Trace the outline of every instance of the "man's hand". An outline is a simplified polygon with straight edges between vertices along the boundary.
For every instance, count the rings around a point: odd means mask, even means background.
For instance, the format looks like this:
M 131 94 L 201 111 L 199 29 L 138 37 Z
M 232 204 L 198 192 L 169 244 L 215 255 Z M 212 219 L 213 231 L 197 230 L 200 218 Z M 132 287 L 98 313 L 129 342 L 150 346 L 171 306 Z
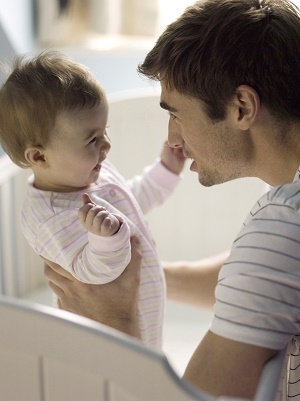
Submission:
M 51 288 L 58 298 L 58 304 L 60 308 L 92 319 L 138 338 L 140 338 L 137 322 L 137 306 L 141 264 L 142 258 L 140 243 L 137 237 L 131 237 L 131 244 L 132 253 L 130 263 L 121 275 L 115 280 L 107 284 L 97 285 L 83 283 L 77 280 L 63 268 L 52 262 L 45 260 L 44 273 L 49 282 Z

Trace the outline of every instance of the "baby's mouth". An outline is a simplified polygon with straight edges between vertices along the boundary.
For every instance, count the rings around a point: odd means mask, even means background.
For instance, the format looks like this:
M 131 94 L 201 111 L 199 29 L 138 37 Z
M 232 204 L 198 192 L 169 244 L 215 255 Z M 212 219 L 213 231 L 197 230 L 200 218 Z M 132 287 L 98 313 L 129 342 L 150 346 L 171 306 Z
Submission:
M 100 171 L 102 163 L 106 158 L 105 156 L 102 160 L 97 163 L 93 170 L 98 171 Z

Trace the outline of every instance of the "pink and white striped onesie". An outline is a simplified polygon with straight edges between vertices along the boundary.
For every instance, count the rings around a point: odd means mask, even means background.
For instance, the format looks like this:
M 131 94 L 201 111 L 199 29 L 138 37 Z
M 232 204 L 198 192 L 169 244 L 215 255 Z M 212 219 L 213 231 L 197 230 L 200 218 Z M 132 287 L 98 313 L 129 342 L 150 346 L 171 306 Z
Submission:
M 160 349 L 162 340 L 162 327 L 164 311 L 165 289 L 165 284 L 163 272 L 153 239 L 147 225 L 144 215 L 155 206 L 162 204 L 167 197 L 171 194 L 181 177 L 168 171 L 158 160 L 145 169 L 142 176 L 137 176 L 127 181 L 120 175 L 112 164 L 107 160 L 102 163 L 100 175 L 96 184 L 90 188 L 83 191 L 68 193 L 62 193 L 38 190 L 33 185 L 33 175 L 28 180 L 28 188 L 21 215 L 22 230 L 29 243 L 38 254 L 61 265 L 75 277 L 81 281 L 94 284 L 104 284 L 117 278 L 127 266 L 131 258 L 130 245 L 130 235 L 138 235 L 141 241 L 143 258 L 142 262 L 141 281 L 138 307 L 139 323 L 142 339 L 145 345 Z M 81 224 L 78 215 L 78 209 L 82 206 L 81 195 L 86 192 L 96 204 L 103 206 L 112 213 L 121 217 L 123 223 L 118 233 L 111 237 L 100 237 L 86 231 Z

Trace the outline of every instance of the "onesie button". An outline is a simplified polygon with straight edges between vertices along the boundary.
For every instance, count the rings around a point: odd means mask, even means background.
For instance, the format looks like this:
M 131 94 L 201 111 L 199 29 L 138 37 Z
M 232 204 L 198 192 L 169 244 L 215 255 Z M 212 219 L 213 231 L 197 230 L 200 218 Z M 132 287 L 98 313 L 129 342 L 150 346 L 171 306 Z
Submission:
M 109 195 L 113 197 L 117 195 L 116 194 L 115 190 L 110 190 L 109 194 L 111 194 Z

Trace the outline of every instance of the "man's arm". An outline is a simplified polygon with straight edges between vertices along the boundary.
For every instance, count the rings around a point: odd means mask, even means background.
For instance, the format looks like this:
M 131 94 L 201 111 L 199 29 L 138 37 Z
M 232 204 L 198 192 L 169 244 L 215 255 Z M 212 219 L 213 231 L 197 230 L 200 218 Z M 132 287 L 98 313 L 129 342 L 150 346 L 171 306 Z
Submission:
M 215 302 L 214 292 L 217 282 L 219 272 L 229 254 L 229 250 L 215 256 L 195 261 L 190 261 L 162 262 L 165 274 L 167 286 L 167 293 L 168 299 L 181 302 L 187 303 L 195 306 L 212 308 Z
M 58 298 L 58 304 L 60 308 L 89 318 L 114 328 L 130 335 L 140 338 L 137 322 L 137 307 L 138 291 L 140 280 L 140 273 L 142 257 L 140 243 L 138 237 L 131 237 L 131 244 L 132 251 L 130 263 L 121 275 L 115 280 L 104 285 L 87 284 L 76 280 L 73 276 L 60 266 L 52 262 L 46 260 L 44 271 L 46 277 L 49 281 L 49 285 Z
M 264 365 L 277 351 L 239 342 L 222 337 L 208 331 L 195 351 L 188 364 L 183 377 L 196 387 L 215 396 L 233 396 L 253 399 Z M 212 307 L 215 302 L 214 292 L 217 282 L 219 271 L 230 253 L 224 252 L 213 257 L 192 262 L 163 262 L 164 269 L 166 277 L 168 298 L 174 300 L 183 302 L 202 307 Z
M 197 348 L 189 362 L 184 375 L 185 379 L 195 386 L 215 396 L 232 396 L 253 399 L 264 366 L 269 359 L 275 355 L 278 351 L 239 342 L 224 338 L 208 331 Z

